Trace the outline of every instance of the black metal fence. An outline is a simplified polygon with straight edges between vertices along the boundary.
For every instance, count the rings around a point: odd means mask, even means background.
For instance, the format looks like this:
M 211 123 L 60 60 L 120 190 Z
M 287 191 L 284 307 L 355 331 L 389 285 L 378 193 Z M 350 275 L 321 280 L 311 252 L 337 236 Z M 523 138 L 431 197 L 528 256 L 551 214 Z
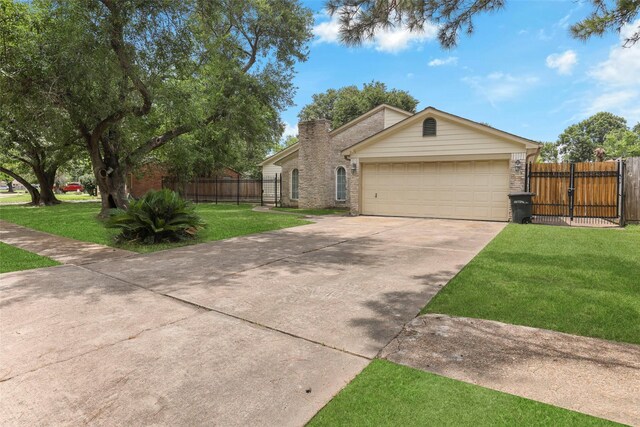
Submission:
M 591 223 L 600 221 L 609 222 L 619 222 L 624 216 L 624 161 L 611 162 L 553 163 L 527 164 L 525 189 L 534 193 L 533 202 L 533 218 L 547 217 L 566 218 L 571 222 L 578 218 L 583 222 Z
M 249 203 L 272 204 L 278 207 L 281 203 L 281 175 L 277 174 L 273 176 L 263 176 L 257 179 L 249 178 L 215 177 L 199 177 L 185 182 L 172 177 L 162 177 L 162 187 L 170 189 L 179 193 L 186 199 L 197 203 L 204 202 L 220 202 Z

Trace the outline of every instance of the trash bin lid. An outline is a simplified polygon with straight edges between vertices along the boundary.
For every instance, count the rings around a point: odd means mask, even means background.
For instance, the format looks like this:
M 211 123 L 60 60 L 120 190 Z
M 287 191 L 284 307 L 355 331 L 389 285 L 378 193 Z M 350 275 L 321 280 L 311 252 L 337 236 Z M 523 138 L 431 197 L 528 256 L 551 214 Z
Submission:
M 514 192 L 508 194 L 508 197 L 528 196 L 530 196 L 532 197 L 536 195 L 536 193 L 530 192 Z

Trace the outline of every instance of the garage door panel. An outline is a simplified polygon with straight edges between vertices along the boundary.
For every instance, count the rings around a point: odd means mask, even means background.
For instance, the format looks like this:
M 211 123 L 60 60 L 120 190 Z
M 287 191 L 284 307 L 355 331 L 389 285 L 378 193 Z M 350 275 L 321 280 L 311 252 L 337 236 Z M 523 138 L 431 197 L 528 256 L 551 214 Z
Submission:
M 504 160 L 489 161 L 433 162 L 363 164 L 362 188 L 363 214 L 408 216 L 419 216 L 469 219 L 506 220 L 508 205 L 508 162 Z

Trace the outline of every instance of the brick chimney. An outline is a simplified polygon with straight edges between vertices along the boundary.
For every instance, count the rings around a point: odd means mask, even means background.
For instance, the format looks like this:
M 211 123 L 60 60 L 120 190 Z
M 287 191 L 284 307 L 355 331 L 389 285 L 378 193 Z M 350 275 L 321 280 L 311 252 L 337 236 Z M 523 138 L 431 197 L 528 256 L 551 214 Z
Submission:
M 298 206 L 303 209 L 314 208 L 323 208 L 330 205 L 331 195 L 331 169 L 328 164 L 331 149 L 329 132 L 331 124 L 329 120 L 323 119 L 302 122 L 298 123 L 298 141 L 300 145 L 298 156 L 299 180 L 299 199 Z

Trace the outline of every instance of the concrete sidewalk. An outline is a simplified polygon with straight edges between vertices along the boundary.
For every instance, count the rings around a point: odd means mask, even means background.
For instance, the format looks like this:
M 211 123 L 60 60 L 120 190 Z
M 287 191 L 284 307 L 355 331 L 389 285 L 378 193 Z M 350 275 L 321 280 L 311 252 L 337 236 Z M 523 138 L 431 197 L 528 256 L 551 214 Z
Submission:
M 401 334 L 384 349 L 380 356 L 391 361 L 448 377 L 630 425 L 640 425 L 640 346 L 614 342 L 480 319 L 461 318 L 432 314 L 418 317 L 406 325 Z
M 8 222 L 0 220 L 0 242 L 8 244 L 55 260 L 61 263 L 80 265 L 105 260 L 112 260 L 134 255 L 135 252 L 128 251 L 98 244 L 79 241 L 43 232 L 38 231 Z

